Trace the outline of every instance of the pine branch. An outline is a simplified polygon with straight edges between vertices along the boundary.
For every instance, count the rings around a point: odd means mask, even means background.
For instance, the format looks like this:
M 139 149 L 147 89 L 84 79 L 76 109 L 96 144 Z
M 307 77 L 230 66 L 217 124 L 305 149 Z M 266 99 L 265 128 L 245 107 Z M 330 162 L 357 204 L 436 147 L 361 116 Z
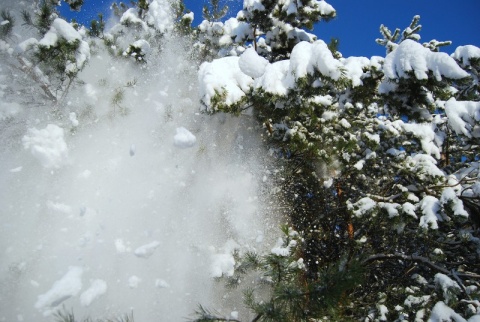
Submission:
M 219 322 L 224 321 L 237 322 L 241 322 L 240 320 L 232 318 L 226 318 L 221 316 L 218 312 L 214 312 L 208 309 L 201 305 L 200 304 L 194 314 L 198 316 L 194 319 L 190 321 L 195 322 Z
M 41 71 L 37 67 L 33 67 L 31 63 L 25 58 L 19 56 L 17 59 L 21 65 L 20 71 L 21 70 L 32 78 L 36 82 L 37 82 L 44 92 L 49 99 L 56 103 L 57 102 L 57 98 L 50 89 L 50 85 L 48 81 Z
M 412 261 L 423 264 L 428 267 L 443 274 L 447 275 L 454 276 L 454 274 L 449 270 L 434 263 L 429 259 L 425 257 L 416 255 L 407 255 L 397 253 L 393 254 L 378 254 L 372 255 L 363 261 L 365 264 L 376 261 L 391 260 L 395 260 L 399 259 L 407 261 Z M 471 273 L 465 272 L 467 273 L 461 273 L 454 271 L 455 275 L 459 276 L 463 277 L 476 278 L 480 278 L 480 274 Z

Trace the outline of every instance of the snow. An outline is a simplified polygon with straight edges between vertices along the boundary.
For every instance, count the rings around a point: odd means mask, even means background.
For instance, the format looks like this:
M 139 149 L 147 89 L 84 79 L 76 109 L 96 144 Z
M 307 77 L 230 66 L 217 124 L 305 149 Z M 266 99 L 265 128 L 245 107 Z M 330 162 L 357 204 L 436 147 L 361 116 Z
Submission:
M 163 288 L 170 288 L 169 282 L 168 284 L 165 280 L 161 279 L 156 279 L 155 282 L 155 287 L 158 288 L 162 289 Z
M 437 273 L 435 276 L 434 280 L 437 288 L 439 288 L 442 290 L 444 299 L 447 304 L 452 298 L 452 293 L 457 293 L 461 290 L 459 285 L 449 277 L 446 275 L 441 273 Z
M 480 59 L 480 48 L 472 45 L 464 45 L 466 46 L 461 46 L 457 47 L 455 51 L 451 56 L 453 58 L 459 61 L 462 65 L 463 66 L 470 66 L 471 64 L 471 60 L 474 59 Z
M 82 39 L 81 35 L 69 23 L 64 20 L 60 18 L 57 18 L 53 21 L 50 29 L 39 42 L 39 46 L 40 45 L 48 47 L 55 46 L 59 39 L 63 39 L 70 43 L 77 41 L 81 41 Z
M 261 248 L 278 234 L 278 222 L 270 217 L 266 226 L 264 216 L 272 208 L 267 192 L 273 183 L 266 171 L 261 138 L 250 135 L 254 120 L 224 115 L 206 115 L 200 112 L 196 66 L 185 58 L 185 44 L 176 39 L 164 43 L 158 60 L 144 68 L 132 60 L 113 59 L 103 46 L 94 45 L 95 51 L 79 74 L 79 81 L 72 85 L 64 101 L 57 106 L 42 98 L 30 104 L 29 88 L 11 87 L 0 100 L 4 117 L 0 150 L 0 212 L 2 216 L 0 227 L 0 254 L 2 289 L 0 300 L 0 320 L 15 321 L 20 313 L 26 321 L 48 322 L 52 319 L 41 315 L 57 312 L 63 305 L 78 317 L 109 318 L 133 311 L 136 321 L 179 321 L 190 315 L 199 303 L 210 303 L 217 307 L 224 301 L 216 296 L 223 287 L 212 279 L 212 269 L 219 267 L 222 274 L 231 274 L 232 263 L 231 250 L 222 248 L 226 240 L 234 238 L 241 249 Z M 84 285 L 70 292 L 47 293 L 51 285 L 68 271 L 69 266 L 79 267 L 83 277 L 73 280 Z M 124 89 L 124 98 L 120 105 L 129 111 L 125 115 L 113 114 L 112 97 L 118 88 Z M 181 127 L 189 131 L 181 145 L 195 144 L 192 148 L 182 149 L 174 145 L 176 130 Z M 7 82 L 3 59 L 0 68 L 0 86 Z M 140 84 L 132 88 L 124 85 L 136 78 Z M 45 302 L 39 302 L 40 310 L 34 307 L 40 294 Z M 103 280 L 107 286 L 105 293 L 101 282 L 95 280 Z M 8 267 L 13 267 L 18 273 L 12 274 Z M 211 254 L 210 247 L 221 250 Z M 129 45 L 138 39 L 126 39 Z M 241 74 L 237 57 L 236 68 Z M 34 84 L 27 76 L 24 81 Z
M 211 107 L 211 101 L 216 95 L 224 93 L 226 96 L 224 101 L 227 106 L 237 103 L 250 91 L 250 88 L 253 83 L 253 79 L 241 71 L 238 57 L 224 57 L 226 58 L 217 59 L 211 62 L 206 62 L 201 65 L 198 73 L 199 77 L 200 96 L 207 107 Z
M 253 78 L 257 78 L 262 76 L 265 72 L 266 67 L 270 63 L 266 59 L 258 55 L 254 48 L 247 48 L 244 52 L 240 57 L 239 62 L 239 66 L 242 72 L 247 75 Z
M 163 33 L 173 30 L 174 25 L 173 16 L 171 11 L 171 7 L 168 0 L 153 0 L 149 5 L 147 13 L 146 18 L 147 23 L 152 26 L 157 30 Z
M 444 177 L 445 175 L 443 171 L 442 171 L 436 166 L 437 162 L 432 156 L 420 153 L 408 158 L 414 166 L 413 169 L 416 174 L 423 180 L 428 180 L 432 177 Z
M 18 103 L 12 102 L 8 102 L 0 101 L 0 120 L 5 120 L 10 118 L 14 116 L 20 112 L 21 111 L 21 107 Z
M 46 168 L 58 168 L 63 165 L 68 157 L 68 148 L 64 138 L 64 130 L 55 124 L 49 124 L 43 129 L 39 130 L 35 128 L 30 128 L 22 140 L 24 148 L 30 151 L 33 156 Z
M 185 149 L 186 148 L 190 148 L 194 146 L 196 142 L 196 137 L 189 131 L 183 127 L 180 127 L 176 129 L 176 134 L 174 137 L 174 145 L 179 148 Z
M 140 53 L 143 55 L 145 55 L 149 54 L 151 50 L 151 46 L 150 45 L 146 40 L 142 39 L 141 39 L 139 40 L 138 40 L 133 43 L 132 44 L 133 47 L 140 49 Z
M 290 255 L 292 247 L 298 246 L 296 240 L 290 240 L 289 244 L 285 246 L 284 245 L 282 237 L 277 240 L 276 246 L 275 247 L 271 249 L 271 253 L 276 255 L 279 256 L 285 257 Z
M 213 255 L 212 263 L 211 268 L 211 274 L 210 272 L 211 277 L 215 277 L 218 278 L 224 276 L 231 276 L 234 274 L 235 260 L 232 255 L 233 254 L 227 253 L 223 254 L 217 254 Z
M 293 49 L 290 58 L 290 72 L 296 79 L 304 77 L 308 74 L 313 75 L 315 71 L 334 80 L 339 80 L 342 75 L 342 71 L 344 67 L 342 63 L 334 58 L 326 43 L 322 40 L 318 40 L 312 43 L 303 41 L 297 44 Z
M 429 155 L 433 155 L 435 158 L 440 159 L 440 155 L 441 151 L 439 147 L 443 142 L 443 138 L 438 135 L 435 130 L 435 125 L 430 123 L 417 124 L 413 123 L 400 123 L 402 127 L 407 133 L 412 133 L 416 137 L 420 139 L 421 146 L 424 152 Z
M 463 217 L 468 218 L 468 214 L 464 208 L 463 202 L 458 198 L 454 189 L 450 187 L 446 187 L 442 192 L 441 199 L 440 197 L 440 201 L 445 207 L 445 204 L 450 204 L 451 202 L 451 205 L 454 215 Z
M 396 217 L 399 215 L 398 208 L 399 210 L 401 206 L 398 204 L 397 203 L 393 203 L 379 202 L 378 204 L 379 208 L 384 209 L 387 213 L 390 219 L 391 218 Z
M 154 241 L 150 243 L 139 247 L 134 251 L 134 254 L 138 257 L 144 258 L 148 258 L 153 255 L 154 251 L 160 246 L 160 242 L 156 241 Z
M 400 43 L 400 45 L 385 58 L 384 67 L 385 76 L 390 79 L 404 78 L 408 78 L 411 71 L 418 80 L 424 80 L 428 78 L 428 73 L 430 70 L 438 81 L 442 80 L 442 76 L 453 79 L 458 79 L 468 77 L 468 73 L 461 69 L 453 59 L 448 54 L 440 52 L 433 52 L 413 40 L 407 39 Z
M 438 214 L 441 208 L 440 203 L 438 199 L 432 196 L 426 196 L 420 201 L 419 206 L 423 214 L 420 219 L 420 223 L 419 224 L 421 228 L 427 229 L 431 228 L 432 229 L 438 229 L 438 221 L 442 221 L 442 217 Z
M 143 20 L 138 17 L 136 8 L 129 8 L 129 9 L 125 11 L 120 19 L 120 23 L 123 24 L 136 24 L 141 26 L 145 31 L 149 29 L 147 25 Z
M 138 288 L 142 280 L 142 279 L 137 276 L 133 275 L 129 277 L 128 281 L 128 285 L 131 289 L 135 289 Z
M 286 76 L 289 75 L 289 68 L 290 64 L 288 60 L 284 60 L 267 65 L 263 74 L 260 78 L 255 79 L 255 89 L 262 89 L 271 94 L 283 96 L 287 95 L 288 91 L 292 84 L 290 79 Z
M 24 42 L 19 43 L 15 49 L 16 52 L 19 53 L 23 53 L 34 47 L 38 45 L 38 40 L 35 38 L 29 38 L 29 39 L 22 41 Z
M 355 87 L 363 85 L 362 78 L 364 75 L 363 69 L 368 68 L 371 64 L 369 59 L 365 57 L 348 57 L 348 58 L 340 60 L 344 66 L 349 79 L 352 81 L 352 86 Z
M 359 200 L 355 203 L 354 204 L 350 203 L 348 203 L 348 209 L 353 212 L 354 216 L 360 217 L 362 216 L 377 206 L 377 204 L 375 201 L 368 197 L 364 197 Z
M 51 311 L 49 310 L 58 306 L 71 297 L 75 296 L 81 291 L 82 287 L 82 282 L 81 280 L 83 272 L 83 268 L 76 266 L 71 266 L 68 271 L 61 279 L 57 280 L 47 292 L 39 295 L 37 300 L 35 304 L 35 308 L 43 311 L 44 315 L 49 315 Z
M 317 6 L 318 5 L 321 15 L 331 15 L 335 13 L 335 9 L 329 4 L 325 1 L 324 0 L 321 0 L 316 2 Z
M 260 11 L 264 11 L 265 9 L 265 7 L 263 5 L 261 0 L 244 0 L 243 3 L 243 8 L 249 10 L 249 11 L 253 11 L 257 10 Z
M 96 279 L 91 283 L 90 287 L 86 290 L 80 295 L 80 299 L 81 305 L 87 307 L 89 306 L 96 300 L 101 296 L 107 292 L 107 285 L 105 281 L 100 279 Z
M 455 98 L 450 98 L 445 104 L 445 112 L 448 118 L 448 123 L 457 134 L 462 134 L 468 137 L 480 138 L 480 102 L 470 101 L 456 101 Z
M 442 322 L 446 321 L 463 322 L 468 322 L 451 308 L 447 306 L 444 302 L 440 301 L 435 304 L 435 305 L 432 310 L 431 314 L 427 322 Z

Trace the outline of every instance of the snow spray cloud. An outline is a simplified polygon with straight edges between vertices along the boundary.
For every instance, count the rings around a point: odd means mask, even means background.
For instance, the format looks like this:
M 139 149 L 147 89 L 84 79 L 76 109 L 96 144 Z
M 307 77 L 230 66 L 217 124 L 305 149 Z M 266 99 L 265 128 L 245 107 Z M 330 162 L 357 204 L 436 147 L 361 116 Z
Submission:
M 277 224 L 264 217 L 268 211 L 260 191 L 265 182 L 262 145 L 255 140 L 250 120 L 222 115 L 209 116 L 199 113 L 196 66 L 182 55 L 185 50 L 181 41 L 167 38 L 162 41 L 162 53 L 146 70 L 113 58 L 99 46 L 79 78 L 86 83 L 70 91 L 65 106 L 60 109 L 26 104 L 18 95 L 8 97 L 16 111 L 1 119 L 0 133 L 3 142 L 0 155 L 0 321 L 52 321 L 51 314 L 63 306 L 74 311 L 77 317 L 113 317 L 133 311 L 136 321 L 179 321 L 190 315 L 200 302 L 235 311 L 241 303 L 227 303 L 219 296 L 215 297 L 213 277 L 232 274 L 234 262 L 231 252 L 234 248 L 260 248 L 269 229 L 276 230 Z

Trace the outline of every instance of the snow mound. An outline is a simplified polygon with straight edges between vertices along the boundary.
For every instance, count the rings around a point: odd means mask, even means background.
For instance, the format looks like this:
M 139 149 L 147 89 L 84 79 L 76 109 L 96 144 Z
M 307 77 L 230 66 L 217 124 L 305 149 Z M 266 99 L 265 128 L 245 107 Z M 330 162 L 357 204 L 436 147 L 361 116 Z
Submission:
M 102 295 L 107 292 L 107 283 L 101 279 L 97 279 L 92 282 L 90 287 L 85 291 L 82 293 L 80 297 L 81 305 L 86 307 L 90 306 L 90 304 Z
M 44 314 L 50 314 L 50 308 L 54 308 L 58 306 L 63 302 L 73 296 L 75 296 L 81 291 L 82 287 L 82 282 L 81 280 L 83 272 L 83 268 L 74 266 L 69 268 L 69 271 L 59 280 L 54 283 L 50 290 L 43 294 L 38 296 L 38 300 L 35 304 L 35 308 L 40 309 L 45 309 Z
M 266 67 L 270 63 L 266 59 L 258 55 L 254 48 L 249 48 L 239 57 L 239 66 L 242 72 L 247 75 L 253 78 L 261 77 L 265 72 Z
M 213 259 L 211 267 L 211 277 L 213 277 L 218 278 L 224 276 L 222 275 L 228 276 L 232 276 L 234 273 L 235 261 L 234 257 L 230 254 L 229 253 L 225 253 L 223 254 L 217 254 L 213 255 Z
M 448 118 L 449 124 L 452 128 L 457 134 L 462 134 L 468 137 L 472 137 L 480 138 L 480 102 L 468 101 L 456 101 L 455 98 L 452 98 L 446 102 L 445 107 L 445 112 Z
M 76 41 L 81 41 L 82 37 L 69 23 L 62 19 L 56 18 L 53 22 L 49 31 L 45 35 L 39 42 L 39 46 L 40 45 L 48 47 L 55 46 L 60 39 L 65 39 L 67 42 L 72 43 Z
M 294 75 L 296 79 L 304 77 L 308 74 L 312 75 L 316 71 L 320 72 L 323 75 L 331 78 L 337 81 L 342 76 L 343 64 L 334 58 L 326 43 L 322 40 L 318 40 L 313 43 L 303 42 L 298 43 L 292 50 L 290 61 L 290 72 Z
M 467 45 L 465 46 L 461 46 L 457 47 L 455 51 L 451 56 L 452 57 L 457 60 L 464 66 L 470 66 L 471 64 L 471 59 L 480 59 L 480 48 L 477 47 L 472 45 Z
M 196 137 L 189 131 L 183 127 L 180 127 L 176 129 L 176 134 L 174 137 L 174 145 L 179 148 L 189 148 L 194 146 L 196 142 Z
M 211 62 L 206 62 L 201 65 L 198 74 L 200 95 L 204 104 L 210 108 L 212 101 L 216 95 L 226 94 L 224 101 L 228 107 L 238 102 L 250 91 L 250 88 L 253 83 L 253 79 L 241 71 L 239 64 L 239 57 L 225 57 L 223 58 L 214 60 Z
M 405 78 L 409 78 L 409 72 L 412 72 L 418 80 L 423 80 L 428 79 L 428 73 L 430 70 L 438 81 L 442 80 L 442 76 L 453 79 L 458 79 L 468 77 L 468 73 L 461 69 L 452 57 L 445 53 L 439 52 L 433 52 L 413 40 L 407 39 L 400 44 L 395 50 L 388 54 L 385 59 L 384 66 L 385 76 L 390 79 Z
M 142 246 L 138 248 L 134 251 L 134 253 L 137 257 L 148 258 L 153 254 L 155 250 L 160 244 L 160 242 L 156 241 L 154 241 L 150 243 Z
M 259 78 L 255 79 L 255 88 L 261 88 L 267 92 L 276 95 L 280 95 L 285 96 L 288 92 L 289 88 L 293 86 L 290 79 L 286 77 L 289 75 L 289 67 L 290 65 L 288 60 L 284 60 L 270 64 L 266 66 L 264 74 Z
M 39 130 L 35 128 L 29 129 L 27 134 L 23 138 L 22 140 L 24 148 L 30 150 L 33 156 L 38 159 L 44 168 L 58 168 L 64 163 L 68 156 L 68 150 L 67 145 L 64 139 L 64 130 L 58 126 L 53 124 L 49 124 L 43 129 Z

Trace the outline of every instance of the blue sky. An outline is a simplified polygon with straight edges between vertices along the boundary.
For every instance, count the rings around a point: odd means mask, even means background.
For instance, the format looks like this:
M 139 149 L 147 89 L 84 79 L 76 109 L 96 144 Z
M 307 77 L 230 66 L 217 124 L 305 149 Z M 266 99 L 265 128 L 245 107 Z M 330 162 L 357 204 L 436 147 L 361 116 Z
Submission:
M 409 25 L 414 15 L 420 15 L 422 28 L 420 33 L 422 37 L 421 42 L 427 42 L 433 39 L 454 41 L 452 45 L 444 48 L 443 51 L 450 53 L 454 51 L 457 46 L 471 44 L 480 47 L 480 0 L 405 0 L 401 1 L 395 0 L 327 0 L 337 11 L 337 18 L 327 23 L 323 22 L 316 25 L 314 31 L 318 38 L 329 42 L 332 37 L 340 38 L 340 50 L 345 57 L 352 56 L 362 56 L 385 55 L 384 48 L 376 44 L 375 39 L 380 37 L 379 27 L 382 23 L 393 31 L 397 27 L 402 30 Z M 109 13 L 110 0 L 84 0 L 84 5 L 80 14 L 73 14 L 78 21 L 88 25 L 90 20 L 96 17 L 98 12 Z M 186 7 L 195 13 L 194 27 L 202 21 L 201 9 L 206 0 L 185 0 Z M 242 6 L 243 0 L 226 0 L 223 2 L 230 6 L 230 12 L 227 17 L 235 16 Z M 66 10 L 61 10 L 64 15 L 73 16 Z

